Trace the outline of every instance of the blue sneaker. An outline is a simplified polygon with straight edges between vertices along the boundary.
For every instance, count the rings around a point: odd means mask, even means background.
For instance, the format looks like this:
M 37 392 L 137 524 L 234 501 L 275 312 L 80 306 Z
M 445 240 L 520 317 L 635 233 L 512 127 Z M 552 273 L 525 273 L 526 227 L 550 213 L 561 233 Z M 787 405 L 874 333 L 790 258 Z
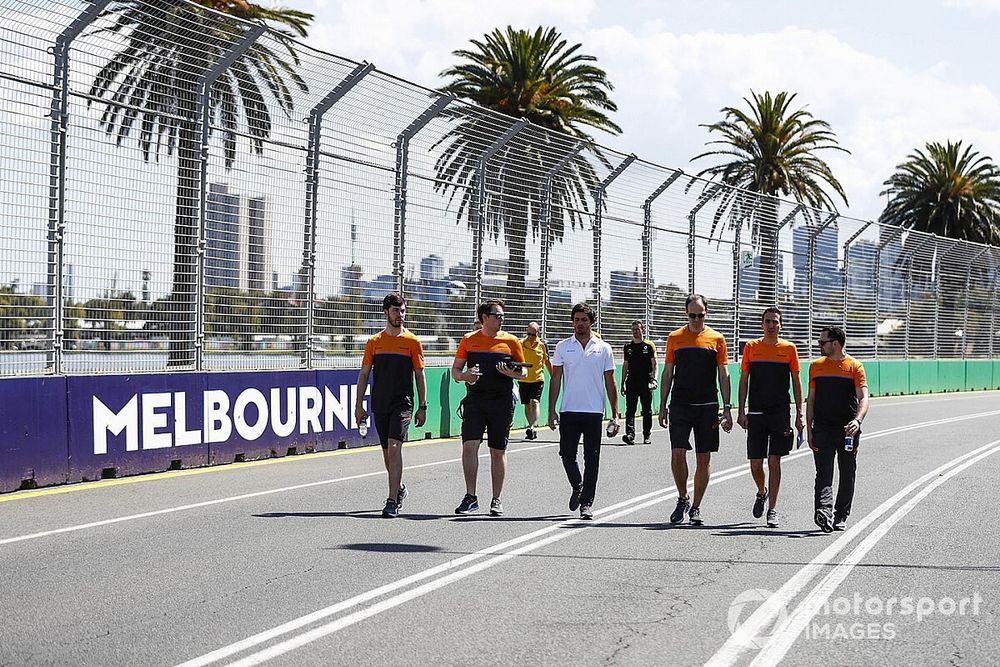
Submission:
M 399 513 L 397 501 L 391 498 L 388 498 L 382 511 L 382 516 L 388 518 L 396 518 Z
M 455 511 L 456 514 L 470 514 L 479 510 L 480 509 L 477 497 L 470 494 L 466 494 L 460 504 Z

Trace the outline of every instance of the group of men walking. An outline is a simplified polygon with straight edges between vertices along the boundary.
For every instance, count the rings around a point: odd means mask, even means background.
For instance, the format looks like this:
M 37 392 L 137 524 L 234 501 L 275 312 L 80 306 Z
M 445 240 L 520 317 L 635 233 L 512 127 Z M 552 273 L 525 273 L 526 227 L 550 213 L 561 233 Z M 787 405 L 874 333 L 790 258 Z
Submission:
M 489 514 L 503 516 L 502 492 L 507 468 L 506 452 L 518 397 L 526 410 L 525 440 L 536 440 L 545 371 L 549 371 L 548 426 L 559 431 L 559 453 L 571 489 L 568 509 L 592 520 L 598 478 L 603 418 L 607 401 L 611 411 L 606 434 L 613 438 L 620 429 L 614 356 L 611 347 L 593 331 L 597 313 L 584 302 L 572 307 L 573 335 L 559 342 L 550 356 L 537 323 L 529 323 L 523 341 L 502 330 L 506 315 L 503 301 L 489 299 L 478 306 L 476 328 L 461 340 L 450 370 L 451 379 L 467 385 L 467 394 L 460 407 L 465 494 L 454 512 L 466 515 L 480 510 L 477 488 L 479 449 L 485 437 L 489 448 L 492 490 Z M 845 334 L 839 327 L 823 327 L 818 343 L 822 356 L 809 366 L 809 394 L 804 410 L 797 346 L 779 336 L 783 327 L 781 310 L 771 306 L 761 315 L 762 337 L 748 342 L 742 351 L 736 422 L 747 432 L 747 456 L 756 491 L 751 513 L 772 528 L 781 525 L 776 508 L 780 489 L 782 458 L 791 452 L 797 435 L 807 441 L 815 459 L 814 522 L 825 532 L 844 529 L 851 510 L 861 426 L 869 406 L 863 364 L 844 352 Z M 668 431 L 671 449 L 670 465 L 679 498 L 669 521 L 702 525 L 701 507 L 711 474 L 711 455 L 719 450 L 721 430 L 729 433 L 734 425 L 726 338 L 707 325 L 709 309 L 707 298 L 694 293 L 685 299 L 686 325 L 668 334 L 659 382 L 656 346 L 646 338 L 642 321 L 632 322 L 632 340 L 624 346 L 621 388 L 626 404 L 624 444 L 636 444 L 635 415 L 641 405 L 643 443 L 649 443 L 653 425 L 652 396 L 659 386 L 659 425 Z M 363 403 L 372 370 L 371 414 L 382 448 L 390 488 L 382 515 L 397 517 L 409 492 L 402 480 L 402 447 L 411 419 L 419 427 L 427 419 L 423 352 L 419 340 L 403 326 L 406 306 L 400 294 L 388 294 L 382 302 L 387 326 L 368 341 L 357 387 L 355 418 L 360 425 L 369 417 Z M 690 495 L 687 451 L 695 450 L 695 471 Z M 835 499 L 833 484 L 835 463 L 841 475 Z M 583 441 L 583 471 L 578 464 L 578 450 Z M 414 412 L 414 383 L 418 402 Z

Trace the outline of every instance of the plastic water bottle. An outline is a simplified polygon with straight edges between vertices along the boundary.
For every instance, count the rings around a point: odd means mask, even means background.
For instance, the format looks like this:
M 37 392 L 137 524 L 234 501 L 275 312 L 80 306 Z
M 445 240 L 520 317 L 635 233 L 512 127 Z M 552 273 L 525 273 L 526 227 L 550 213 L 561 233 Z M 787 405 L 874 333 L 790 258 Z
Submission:
M 804 442 L 805 437 L 804 432 L 804 430 L 800 430 L 799 432 L 798 430 L 796 449 L 801 448 Z
M 845 435 L 844 446 L 844 452 L 853 452 L 854 448 L 854 440 L 853 436 Z
M 606 430 L 607 437 L 612 438 L 616 436 L 620 428 L 618 422 L 611 418 L 608 423 Z
M 358 429 L 359 435 L 363 438 L 367 437 L 368 429 L 368 422 L 367 418 L 358 424 Z

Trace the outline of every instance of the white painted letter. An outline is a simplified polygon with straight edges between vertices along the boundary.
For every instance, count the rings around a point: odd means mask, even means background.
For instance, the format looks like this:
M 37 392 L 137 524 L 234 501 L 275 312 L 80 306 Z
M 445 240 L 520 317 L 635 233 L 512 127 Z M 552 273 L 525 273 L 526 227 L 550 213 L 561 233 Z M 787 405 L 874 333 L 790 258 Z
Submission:
M 137 395 L 134 394 L 118 413 L 112 412 L 97 396 L 93 396 L 93 439 L 94 455 L 100 455 L 107 454 L 107 432 L 110 431 L 114 435 L 119 435 L 125 429 L 127 451 L 138 451 L 138 404 Z
M 202 434 L 201 430 L 187 430 L 186 426 L 186 396 L 185 392 L 176 392 L 174 395 L 174 444 L 179 447 L 183 446 L 201 444 L 202 438 Z
M 230 399 L 224 390 L 205 390 L 204 395 L 204 420 L 203 427 L 205 431 L 204 443 L 224 442 L 230 438 L 232 431 L 232 422 L 228 414 L 230 406 Z
M 272 429 L 276 436 L 281 437 L 288 437 L 295 429 L 297 411 L 296 400 L 296 388 L 292 387 L 287 387 L 287 415 L 285 423 L 281 423 L 280 388 L 273 388 L 270 390 L 271 408 L 271 423 Z
M 349 421 L 353 421 L 353 417 L 349 417 L 350 410 L 348 390 L 344 384 L 339 386 L 340 393 L 339 398 L 333 394 L 329 387 L 325 387 L 324 421 L 325 425 L 325 431 L 329 432 L 335 430 L 335 426 L 333 420 L 334 415 L 343 424 L 345 428 L 351 428 L 347 426 Z
M 323 432 L 320 423 L 320 414 L 322 407 L 322 395 L 318 388 L 313 386 L 304 386 L 299 388 L 299 405 L 300 419 L 299 434 L 306 434 L 310 432 L 317 433 Z
M 248 441 L 253 441 L 261 437 L 268 426 L 268 407 L 266 399 L 262 392 L 255 388 L 248 388 L 239 394 L 234 405 L 233 416 L 238 434 Z M 252 426 L 246 422 L 246 409 L 249 404 L 255 405 L 258 412 L 257 420 Z
M 167 427 L 167 414 L 155 412 L 159 408 L 170 407 L 172 395 L 168 393 L 151 393 L 142 395 L 142 427 L 143 433 L 142 450 L 170 448 L 172 443 L 171 433 L 167 432 L 158 433 L 157 429 Z

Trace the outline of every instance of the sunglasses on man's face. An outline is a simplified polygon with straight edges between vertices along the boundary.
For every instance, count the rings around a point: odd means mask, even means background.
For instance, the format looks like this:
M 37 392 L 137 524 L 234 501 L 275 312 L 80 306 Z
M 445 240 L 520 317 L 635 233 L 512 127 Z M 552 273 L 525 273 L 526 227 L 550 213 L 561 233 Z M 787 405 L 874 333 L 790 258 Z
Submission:
M 706 313 L 689 313 L 687 314 L 689 318 L 690 319 L 703 319 L 706 317 Z
M 818 339 L 817 343 L 821 346 L 825 344 L 833 342 L 833 340 L 831 339 Z
M 505 315 L 506 314 L 502 313 L 491 312 L 488 314 L 502 321 L 505 319 Z

